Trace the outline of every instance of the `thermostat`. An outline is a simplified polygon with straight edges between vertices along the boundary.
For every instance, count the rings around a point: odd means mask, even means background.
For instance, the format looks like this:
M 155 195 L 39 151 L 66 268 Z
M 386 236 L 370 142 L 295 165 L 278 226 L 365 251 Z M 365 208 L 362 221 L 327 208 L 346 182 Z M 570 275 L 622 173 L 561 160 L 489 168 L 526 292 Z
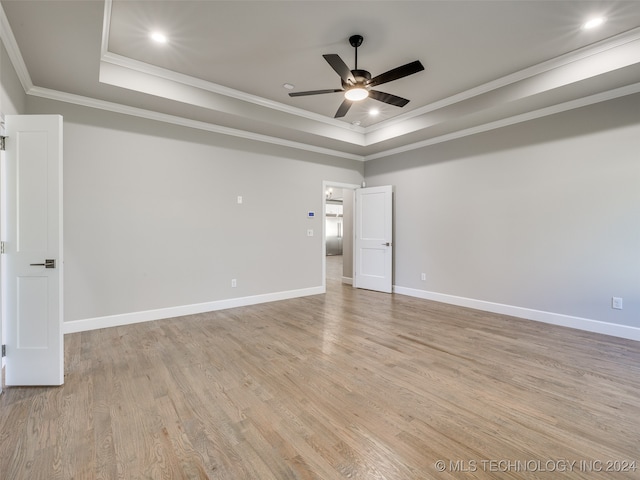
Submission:
M 308 218 L 314 218 L 315 216 L 315 212 L 313 211 L 308 211 Z

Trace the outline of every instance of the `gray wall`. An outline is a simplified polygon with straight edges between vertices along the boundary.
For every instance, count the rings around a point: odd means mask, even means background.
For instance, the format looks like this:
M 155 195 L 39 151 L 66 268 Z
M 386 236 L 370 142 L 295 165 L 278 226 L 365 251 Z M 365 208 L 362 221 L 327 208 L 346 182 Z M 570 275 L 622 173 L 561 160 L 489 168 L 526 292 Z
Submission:
M 362 180 L 363 164 L 31 97 L 26 97 L 3 46 L 0 50 L 0 113 L 59 113 L 65 116 L 65 313 L 67 321 L 319 286 L 321 282 L 321 236 L 306 237 L 308 210 L 322 211 L 322 180 L 359 184 Z M 364 164 L 367 185 L 395 185 L 395 284 L 400 287 L 640 327 L 640 115 L 640 95 L 635 95 Z M 625 298 L 622 312 L 609 308 L 612 295 Z M 238 287 L 232 290 L 229 279 L 238 278 Z M 242 206 L 235 203 L 238 195 L 245 197 Z
M 26 95 L 6 51 L 4 44 L 0 41 L 0 114 L 6 115 L 11 114 L 19 114 L 24 112 L 26 108 Z
M 635 95 L 474 136 L 366 163 L 365 176 L 368 186 L 391 184 L 395 186 L 395 285 L 408 288 L 630 326 L 640 327 L 640 95 Z M 611 310 L 611 296 L 624 297 L 624 310 Z M 421 281 L 423 271 L 427 280 Z
M 322 286 L 322 218 L 307 219 L 308 210 L 322 212 L 323 180 L 353 183 L 362 182 L 363 163 L 235 138 L 29 96 L 27 109 L 31 113 L 58 113 L 64 115 L 65 317 L 69 321 L 318 287 Z M 307 228 L 314 228 L 317 234 L 307 238 Z M 231 279 L 237 279 L 237 288 L 231 288 Z M 237 196 L 243 196 L 243 204 L 237 204 Z

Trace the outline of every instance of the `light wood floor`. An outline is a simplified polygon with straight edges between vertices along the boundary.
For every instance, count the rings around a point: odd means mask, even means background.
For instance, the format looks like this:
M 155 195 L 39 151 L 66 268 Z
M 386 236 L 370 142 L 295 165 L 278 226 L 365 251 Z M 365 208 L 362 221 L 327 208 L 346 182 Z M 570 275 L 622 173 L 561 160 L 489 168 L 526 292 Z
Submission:
M 65 339 L 66 384 L 59 388 L 8 388 L 0 399 L 0 476 L 3 480 L 100 479 L 389 479 L 570 478 L 599 479 L 640 478 L 640 465 L 625 462 L 640 462 L 640 343 L 608 337 L 401 296 L 357 290 L 330 279 L 327 294 L 193 316 L 68 335 Z

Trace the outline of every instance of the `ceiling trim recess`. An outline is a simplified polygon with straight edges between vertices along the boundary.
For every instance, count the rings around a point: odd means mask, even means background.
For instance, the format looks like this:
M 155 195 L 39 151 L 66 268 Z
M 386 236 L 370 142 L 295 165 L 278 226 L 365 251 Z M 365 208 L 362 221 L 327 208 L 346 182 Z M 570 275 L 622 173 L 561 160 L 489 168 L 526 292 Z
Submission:
M 151 76 L 162 78 L 170 81 L 250 103 L 271 109 L 280 111 L 351 131 L 355 131 L 361 133 L 365 133 L 365 128 L 340 121 L 312 112 L 227 87 L 194 77 L 152 65 L 110 52 L 106 52 L 101 56 L 101 61 L 139 72 Z
M 388 120 L 366 127 L 366 134 L 407 120 L 416 117 L 441 109 L 445 107 L 507 86 L 571 64 L 577 61 L 585 59 L 608 51 L 632 42 L 640 40 L 640 27 L 593 44 L 518 71 L 433 103 L 416 109 Z
M 147 75 L 156 76 L 171 81 L 240 100 L 287 113 L 351 131 L 365 133 L 365 128 L 353 125 L 299 108 L 254 95 L 211 82 L 132 59 L 109 51 L 109 39 L 112 5 L 112 0 L 105 0 L 105 6 L 101 45 L 101 61 L 140 72 Z
M 353 143 L 366 146 L 373 144 L 366 140 L 367 134 L 403 123 L 408 120 L 510 85 L 571 64 L 608 51 L 640 39 L 640 28 L 628 31 L 597 43 L 529 67 L 433 103 L 367 127 L 356 126 L 321 115 L 207 81 L 135 60 L 108 51 L 108 39 L 110 28 L 112 0 L 106 0 L 102 41 L 102 61 L 175 82 L 280 111 L 361 133 L 366 137 L 363 141 L 354 141 Z
M 250 140 L 297 149 L 325 155 L 359 161 L 364 161 L 364 156 L 358 155 L 294 141 L 233 128 L 218 125 L 154 111 L 126 105 L 68 93 L 41 87 L 32 87 L 28 93 L 29 95 L 97 109 L 161 122 Z
M 108 52 L 108 34 L 110 22 L 111 0 L 105 0 L 105 13 L 103 21 L 102 52 L 101 63 L 119 66 L 149 77 L 176 85 L 182 85 L 251 104 L 261 109 L 279 111 L 288 116 L 303 118 L 308 122 L 324 124 L 316 133 L 357 145 L 374 144 L 383 140 L 371 141 L 373 137 L 383 138 L 390 134 L 390 138 L 413 131 L 402 127 L 419 121 L 428 114 L 447 107 L 562 68 L 598 55 L 620 61 L 614 50 L 627 46 L 627 53 L 621 61 L 631 64 L 640 62 L 640 48 L 630 49 L 637 54 L 628 53 L 633 42 L 640 43 L 640 28 L 636 28 L 597 43 L 541 63 L 391 119 L 365 128 L 352 125 L 299 109 L 156 67 L 120 57 Z M 354 160 L 365 161 L 386 157 L 431 145 L 565 111 L 640 92 L 640 83 L 618 88 L 482 124 L 367 155 L 359 155 L 277 137 L 236 129 L 176 116 L 34 86 L 4 11 L 0 3 L 0 36 L 26 94 L 140 117 L 207 131 Z
M 438 124 L 442 124 L 461 116 L 460 107 L 465 109 L 463 115 L 481 112 L 487 103 L 497 106 L 529 98 L 571 85 L 577 86 L 582 82 L 610 72 L 623 69 L 640 63 L 640 27 L 630 32 L 612 38 L 604 44 L 596 44 L 593 49 L 578 51 L 576 55 L 569 55 L 536 65 L 509 76 L 509 81 L 497 86 L 503 79 L 475 88 L 475 95 L 460 94 L 457 103 L 444 98 L 439 109 L 429 109 L 423 115 L 416 115 L 410 120 L 393 123 L 389 127 L 376 129 L 369 127 L 366 134 L 366 145 L 371 145 L 404 134 L 425 129 Z M 563 105 L 565 109 L 577 108 L 591 104 L 599 96 L 592 94 L 575 101 L 560 102 L 557 106 Z M 523 115 L 519 113 L 512 116 L 514 122 Z M 473 105 L 474 101 L 480 104 L 479 108 Z M 548 109 L 556 113 L 563 110 Z M 543 108 L 535 111 L 547 111 Z M 493 88 L 485 87 L 492 84 Z M 625 90 L 613 89 L 620 92 Z M 490 101 L 483 97 L 490 97 Z
M 364 156 L 275 137 L 190 119 L 126 105 L 68 93 L 42 87 L 34 86 L 16 40 L 1 3 L 0 4 L 0 39 L 3 43 L 21 84 L 26 94 L 42 98 L 118 113 L 206 131 L 307 151 L 351 160 L 364 161 Z M 106 17 L 102 27 L 108 24 Z
M 461 138 L 468 136 L 493 130 L 563 112 L 637 93 L 640 93 L 640 82 L 627 86 L 623 87 L 571 101 L 565 102 L 540 109 L 509 117 L 504 119 L 461 130 L 410 144 L 404 146 L 365 156 L 363 160 L 367 161 L 407 152 L 432 145 Z
M 250 103 L 262 107 L 350 131 L 348 137 L 332 129 L 319 131 L 314 125 L 304 127 L 299 120 L 294 122 L 294 128 L 360 146 L 371 146 L 413 132 L 426 129 L 435 124 L 428 115 L 435 111 L 441 119 L 443 109 L 491 93 L 495 95 L 497 100 L 512 101 L 536 95 L 552 89 L 584 80 L 607 71 L 593 71 L 589 66 L 576 68 L 581 63 L 589 61 L 599 65 L 610 65 L 612 58 L 620 64 L 613 68 L 619 68 L 640 62 L 640 54 L 629 53 L 629 44 L 640 43 L 640 27 L 505 76 L 436 102 L 368 127 L 358 127 L 317 114 L 186 75 L 174 72 L 108 52 L 108 37 L 112 0 L 105 0 L 105 27 L 102 40 L 102 61 L 136 72 L 146 77 L 147 81 L 136 82 L 148 89 L 154 78 L 174 83 L 172 91 L 175 100 L 184 101 L 195 92 L 176 93 L 175 87 L 187 86 Z M 507 118 L 456 131 L 364 156 L 364 161 L 379 158 L 492 129 L 583 106 L 635 92 L 634 87 L 615 89 L 615 93 L 604 95 L 596 94 L 587 96 L 579 100 L 566 101 L 553 106 L 513 115 Z M 289 119 L 281 118 L 272 121 L 288 129 L 292 126 Z M 516 85 L 521 89 L 516 99 L 513 93 Z M 621 55 L 616 51 L 626 46 L 628 51 Z M 111 79 L 101 77 L 101 81 L 112 82 L 114 74 Z M 215 99 L 208 99 L 214 109 Z M 229 113 L 238 111 L 230 107 Z M 199 100 L 197 104 L 203 107 L 203 102 Z M 127 88 L 123 83 L 116 83 L 120 86 Z M 640 44 L 635 51 L 640 52 Z

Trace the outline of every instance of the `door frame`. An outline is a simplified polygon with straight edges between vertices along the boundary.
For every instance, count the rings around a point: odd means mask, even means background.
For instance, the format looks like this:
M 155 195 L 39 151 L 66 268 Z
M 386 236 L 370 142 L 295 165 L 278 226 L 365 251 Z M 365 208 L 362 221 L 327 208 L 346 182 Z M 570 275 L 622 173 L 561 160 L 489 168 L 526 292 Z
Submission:
M 5 161 L 5 152 L 3 149 L 0 153 L 0 241 L 4 242 L 6 234 L 5 195 L 6 195 L 5 182 Z M 0 345 L 4 345 L 5 327 L 5 294 L 4 262 L 3 254 L 0 254 Z M 3 393 L 5 361 L 5 356 L 0 357 L 0 395 Z M 4 137 L 6 135 L 5 128 L 5 117 L 4 113 L 0 112 L 0 136 Z
M 330 181 L 326 180 L 322 182 L 322 189 L 321 193 L 322 203 L 321 227 L 322 245 L 321 251 L 322 259 L 322 287 L 326 294 L 326 207 L 325 209 L 326 201 L 326 192 L 328 188 L 339 188 L 347 190 L 354 190 L 360 189 L 362 185 L 349 183 Z M 354 218 L 355 212 L 355 203 L 352 215 L 352 219 Z M 352 253 L 352 261 L 355 261 L 354 256 L 355 250 Z M 355 232 L 352 227 L 352 236 L 355 236 Z M 356 240 L 352 237 L 352 243 L 355 247 L 353 240 Z
M 6 230 L 5 225 L 6 218 L 5 213 L 5 196 L 6 192 L 5 185 L 5 152 L 0 150 L 0 240 L 2 243 L 6 240 L 5 237 Z M 4 345 L 5 319 L 6 317 L 5 312 L 6 300 L 5 296 L 4 259 L 2 254 L 0 254 L 0 345 Z M 0 396 L 3 392 L 5 365 L 5 358 L 3 355 L 0 360 Z M 0 136 L 4 136 L 4 117 L 2 117 L 2 122 L 0 126 Z

